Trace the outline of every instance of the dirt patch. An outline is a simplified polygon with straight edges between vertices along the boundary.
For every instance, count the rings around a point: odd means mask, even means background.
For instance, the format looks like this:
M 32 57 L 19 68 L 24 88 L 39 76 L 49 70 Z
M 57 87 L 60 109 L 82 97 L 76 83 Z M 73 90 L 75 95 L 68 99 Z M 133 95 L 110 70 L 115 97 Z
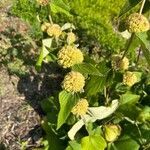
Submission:
M 0 3 L 0 141 L 4 146 L 7 149 L 13 150 L 30 149 L 38 147 L 40 144 L 40 139 L 42 136 L 42 130 L 40 126 L 41 121 L 38 113 L 35 109 L 38 103 L 35 104 L 34 107 L 28 103 L 27 96 L 28 91 L 24 95 L 24 92 L 18 92 L 18 84 L 21 86 L 20 89 L 22 91 L 26 90 L 24 86 L 28 86 L 30 90 L 29 94 L 33 93 L 34 89 L 34 85 L 26 83 L 26 81 L 21 81 L 22 79 L 20 75 L 24 75 L 30 71 L 31 67 L 25 67 L 27 66 L 26 62 L 29 55 L 24 55 L 23 51 L 27 50 L 29 50 L 25 52 L 30 52 L 31 56 L 33 49 L 33 45 L 27 41 L 24 37 L 28 29 L 28 25 L 18 18 L 10 15 L 9 10 L 12 4 L 10 0 L 3 0 Z M 15 55 L 11 55 L 9 51 L 13 50 Z M 17 55 L 15 50 L 21 53 L 21 55 Z M 17 77 L 17 71 L 21 71 L 21 73 L 19 72 Z M 13 71 L 10 75 L 10 70 Z M 0 144 L 0 150 L 2 149 Z M 22 51 L 18 51 L 21 49 Z

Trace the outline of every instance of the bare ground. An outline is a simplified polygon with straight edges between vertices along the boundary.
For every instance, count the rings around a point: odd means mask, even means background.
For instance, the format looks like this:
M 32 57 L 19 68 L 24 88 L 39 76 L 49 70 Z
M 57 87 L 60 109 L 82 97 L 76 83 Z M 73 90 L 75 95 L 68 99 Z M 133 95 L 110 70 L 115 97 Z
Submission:
M 25 76 L 21 77 L 14 74 L 10 74 L 9 70 L 11 67 L 8 70 L 7 65 L 3 64 L 3 59 L 1 54 L 0 63 L 0 144 L 0 150 L 2 149 L 1 144 L 3 144 L 6 149 L 15 150 L 27 149 L 31 149 L 40 146 L 40 139 L 42 135 L 42 130 L 40 126 L 40 120 L 38 108 L 39 107 L 35 97 L 37 88 L 38 88 L 36 84 L 37 79 L 35 82 L 31 82 L 33 78 L 32 75 Z M 3 0 L 0 6 L 0 45 L 4 50 L 8 51 L 10 47 L 13 47 L 10 42 L 10 38 L 14 37 L 2 34 L 9 29 L 13 30 L 12 35 L 19 34 L 23 36 L 28 30 L 28 26 L 18 18 L 8 15 L 8 12 L 11 4 L 8 0 L 7 3 Z M 30 45 L 30 51 L 33 51 L 33 47 Z M 7 57 L 4 57 L 4 63 L 7 59 Z M 12 63 L 14 60 L 12 58 Z M 33 102 L 32 100 L 33 97 Z

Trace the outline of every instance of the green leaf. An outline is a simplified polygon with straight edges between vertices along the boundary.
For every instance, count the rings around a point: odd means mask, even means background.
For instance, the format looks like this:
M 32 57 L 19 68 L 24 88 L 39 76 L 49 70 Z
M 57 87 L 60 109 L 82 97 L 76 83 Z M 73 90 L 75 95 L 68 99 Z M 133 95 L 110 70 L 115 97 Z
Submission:
M 76 94 L 69 93 L 65 91 L 61 91 L 63 92 L 60 92 L 59 96 L 60 110 L 58 116 L 57 125 L 57 129 L 59 129 L 62 125 L 63 124 L 64 124 L 69 115 L 71 111 L 71 110 L 76 103 L 78 99 L 79 101 L 79 96 Z
M 80 72 L 80 73 L 92 75 L 102 76 L 102 75 L 97 68 L 93 65 L 89 63 L 80 63 L 82 64 L 77 64 L 72 67 L 72 70 Z
M 41 49 L 39 57 L 36 64 L 36 68 L 39 69 L 40 69 L 44 58 L 49 54 L 49 52 L 45 46 L 42 46 L 42 49 Z
M 72 16 L 69 11 L 70 11 L 70 8 L 62 1 L 64 0 L 53 0 L 50 5 L 51 9 L 52 12 L 55 13 L 63 13 L 70 17 L 71 16 Z
M 85 91 L 87 94 L 88 95 L 95 95 L 97 93 L 102 91 L 104 87 L 106 82 L 106 78 L 105 77 L 95 76 L 90 76 L 90 78 L 85 87 Z
M 149 65 L 150 65 L 150 44 L 149 40 L 150 40 L 147 33 L 145 32 L 141 33 L 137 33 L 136 36 L 138 37 L 142 44 L 143 45 L 142 50 L 145 57 Z
M 75 141 L 71 141 L 70 140 L 69 145 L 66 149 L 67 150 L 81 150 L 81 145 Z
M 134 8 L 141 3 L 142 0 L 127 0 L 127 1 L 121 10 L 119 17 L 123 16 L 125 14 L 130 11 Z
M 81 144 L 82 150 L 104 150 L 105 149 L 107 145 L 105 140 L 104 139 L 101 135 L 89 135 L 91 136 L 87 136 L 83 138 L 82 137 Z
M 114 143 L 111 144 L 111 146 L 110 150 L 139 150 L 140 146 L 137 142 L 130 137 L 126 135 L 123 136 L 123 137 L 118 140 Z
M 140 97 L 141 96 L 129 93 L 128 93 L 121 95 L 120 100 L 120 106 L 127 105 L 128 103 L 128 105 L 137 103 Z
M 46 137 L 45 137 L 47 141 L 46 142 L 44 145 L 45 145 L 45 150 L 47 147 L 47 150 L 57 150 L 64 149 L 64 143 L 63 141 L 59 139 L 58 135 L 54 132 L 53 125 L 47 121 L 47 118 L 46 118 L 42 121 L 42 125 L 41 123 L 43 130 L 44 128 L 45 134 L 46 132 Z

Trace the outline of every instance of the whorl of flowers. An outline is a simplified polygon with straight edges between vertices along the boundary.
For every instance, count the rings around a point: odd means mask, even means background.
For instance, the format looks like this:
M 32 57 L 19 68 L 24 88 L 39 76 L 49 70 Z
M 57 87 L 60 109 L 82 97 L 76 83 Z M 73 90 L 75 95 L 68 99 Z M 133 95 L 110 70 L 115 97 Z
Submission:
M 83 90 L 83 88 L 85 84 L 85 79 L 83 75 L 81 73 L 72 71 L 70 72 L 64 77 L 64 82 L 63 80 L 62 86 L 66 91 L 74 93 L 77 92 L 82 92 Z
M 67 35 L 67 42 L 69 45 L 75 42 L 76 40 L 76 36 L 73 32 L 69 32 Z
M 121 129 L 119 125 L 113 125 L 109 124 L 111 125 L 105 125 L 104 128 L 104 132 L 105 138 L 108 142 L 112 142 L 116 140 L 121 133 Z
M 37 3 L 42 6 L 45 6 L 49 4 L 49 0 L 37 0 Z
M 136 83 L 137 82 L 137 78 L 135 74 L 135 73 L 128 71 L 123 75 L 123 83 L 126 85 L 130 86 L 130 87 Z
M 89 105 L 87 100 L 82 98 L 82 99 L 79 100 L 77 104 L 73 107 L 71 112 L 75 115 L 80 116 L 82 116 L 86 114 L 88 110 L 88 107 Z
M 82 63 L 84 58 L 83 59 L 83 55 L 81 51 L 77 48 L 73 46 L 64 46 L 58 53 L 58 63 L 62 66 L 64 67 L 62 68 L 68 68 L 76 64 Z
M 127 27 L 129 32 L 133 33 L 144 32 L 149 30 L 150 28 L 150 24 L 147 18 L 141 14 L 135 13 L 134 13 L 130 15 L 127 20 Z
M 112 64 L 113 69 L 118 70 L 127 70 L 129 66 L 129 62 L 128 58 L 124 57 L 123 60 L 121 55 L 113 55 L 111 64 Z
M 50 36 L 55 36 L 53 37 L 58 38 L 62 33 L 61 27 L 57 24 L 51 24 L 51 26 L 49 26 L 47 30 L 47 34 Z
M 52 25 L 49 23 L 45 22 L 41 25 L 41 29 L 43 32 L 47 32 L 47 29 Z

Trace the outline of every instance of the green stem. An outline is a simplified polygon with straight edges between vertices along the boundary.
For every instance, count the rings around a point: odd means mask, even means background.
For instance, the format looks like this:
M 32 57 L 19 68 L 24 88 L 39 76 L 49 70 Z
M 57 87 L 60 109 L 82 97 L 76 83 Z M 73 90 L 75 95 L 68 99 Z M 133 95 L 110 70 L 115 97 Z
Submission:
M 124 52 L 124 53 L 121 60 L 126 56 L 128 52 L 130 47 L 135 35 L 133 32 L 131 35 L 131 37 L 128 42 L 126 49 Z

